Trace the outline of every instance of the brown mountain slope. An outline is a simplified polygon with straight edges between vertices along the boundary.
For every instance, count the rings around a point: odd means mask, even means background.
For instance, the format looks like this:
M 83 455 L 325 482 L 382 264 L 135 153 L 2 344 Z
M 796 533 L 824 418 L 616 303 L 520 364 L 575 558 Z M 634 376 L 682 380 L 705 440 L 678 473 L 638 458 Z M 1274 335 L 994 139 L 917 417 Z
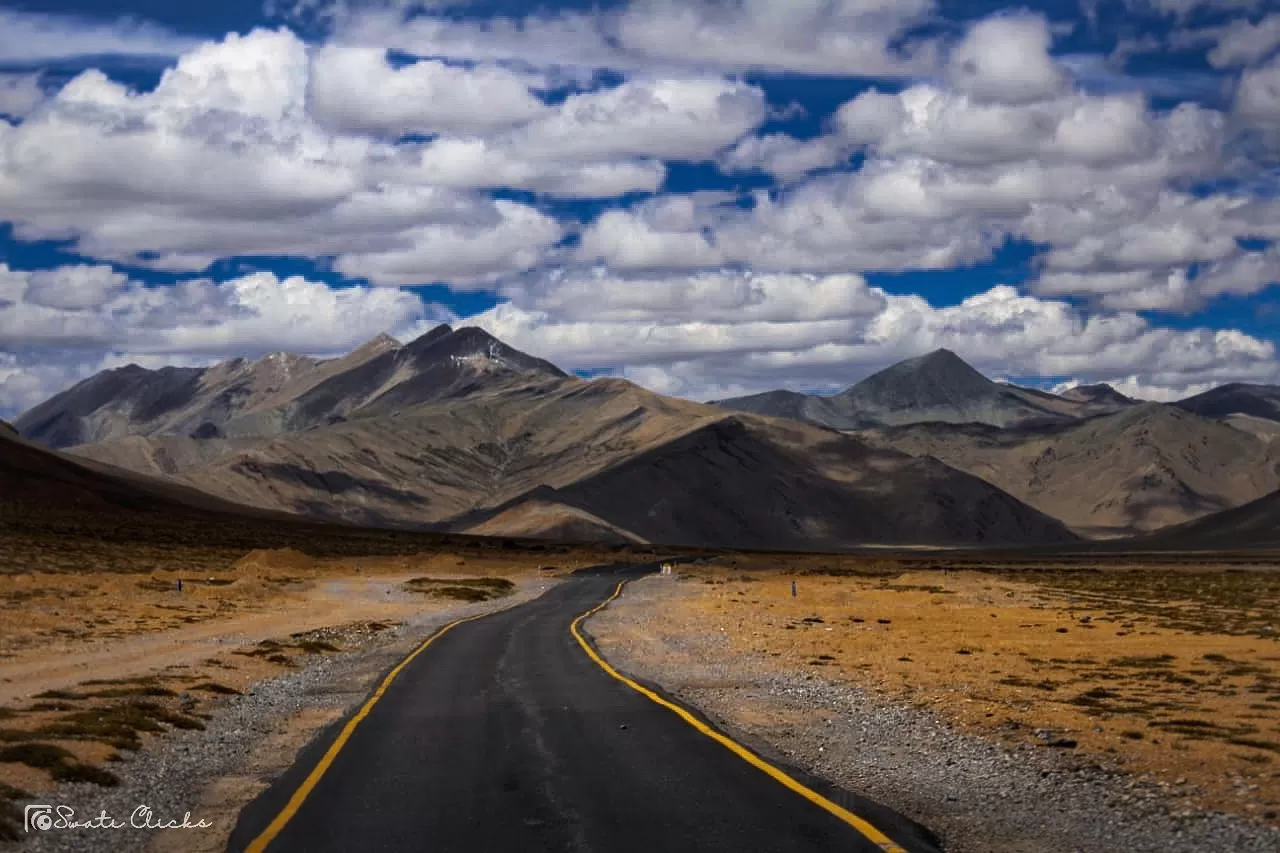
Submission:
M 934 424 L 879 430 L 866 435 L 875 445 L 933 457 L 984 479 L 1080 531 L 1098 535 L 1127 535 L 1156 529 L 1240 505 L 1280 487 L 1280 446 L 1222 423 L 1160 404 L 1146 404 L 1111 415 L 1071 424 L 1030 429 L 1000 430 L 977 425 L 953 426 Z
M 438 526 L 475 509 L 503 504 L 541 485 L 563 486 L 632 454 L 657 445 L 724 414 L 708 407 L 651 394 L 620 380 L 551 379 L 518 375 L 492 381 L 488 387 L 464 397 L 426 403 L 382 417 L 363 417 L 269 439 L 202 441 L 183 437 L 137 438 L 77 448 L 75 453 L 140 470 L 166 474 L 238 502 L 372 524 Z
M 1214 388 L 1208 391 L 1179 401 L 1173 405 L 1185 410 L 1208 417 L 1223 418 L 1233 415 L 1247 415 L 1280 423 L 1280 386 L 1234 383 Z
M 905 360 L 870 376 L 839 393 L 829 396 L 807 395 L 782 389 L 713 403 L 728 410 L 801 420 L 817 425 L 847 431 L 884 426 L 899 426 L 920 423 L 985 423 L 999 428 L 1084 418 L 1114 412 L 1135 403 L 1105 385 L 1083 387 L 1063 395 L 992 381 L 949 350 L 941 349 L 920 357 Z
M 354 369 L 368 361 L 399 349 L 398 341 L 382 335 L 344 357 L 324 361 L 282 352 L 273 353 L 255 361 L 238 358 L 207 368 L 163 368 L 155 371 L 131 365 L 97 374 L 24 413 L 14 424 L 22 435 L 45 446 L 60 448 L 133 435 L 198 435 L 207 438 L 229 433 L 270 434 L 279 432 L 282 425 L 268 414 L 337 375 Z
M 1280 490 L 1247 504 L 1168 529 L 1142 541 L 1144 546 L 1175 547 L 1195 550 L 1208 549 L 1262 548 L 1267 549 L 1280 548 Z
M 645 544 L 643 539 L 617 527 L 582 509 L 552 502 L 531 499 L 519 503 L 477 524 L 466 527 L 462 532 L 483 536 L 514 536 L 626 544 Z
M 771 549 L 836 549 L 854 544 L 1009 545 L 1023 543 L 1064 543 L 1072 540 L 1062 525 L 983 482 L 930 459 L 913 459 L 897 452 L 874 449 L 855 439 L 797 424 L 745 415 L 721 419 L 553 492 L 556 502 L 590 509 L 598 517 L 647 540 L 675 544 L 732 543 L 737 547 Z M 536 499 L 548 501 L 553 496 L 544 490 Z
M 248 513 L 265 516 L 181 484 L 152 478 L 90 460 L 77 458 L 41 448 L 19 437 L 14 429 L 0 421 L 0 512 L 4 521 L 12 525 L 29 516 L 54 514 L 200 511 Z
M 481 553 L 495 548 L 536 553 L 564 549 L 564 545 L 530 540 L 486 539 L 442 533 L 382 530 L 323 523 L 306 518 L 232 504 L 173 481 L 159 480 L 36 446 L 21 439 L 0 420 L 0 573 L 42 571 L 176 571 L 192 577 L 223 570 L 254 549 L 294 548 L 314 556 L 418 554 L 444 548 L 457 553 Z
M 262 440 L 133 439 L 77 448 L 77 453 L 171 476 L 236 502 L 362 523 L 487 532 L 534 533 L 537 518 L 554 535 L 563 520 L 518 504 L 556 490 L 552 500 L 582 520 L 599 519 L 598 532 L 666 544 L 811 548 L 846 547 L 864 542 L 1002 544 L 1054 543 L 1073 539 L 1060 525 L 979 481 L 939 464 L 869 449 L 858 440 L 794 422 L 732 415 L 714 407 L 663 397 L 616 378 L 590 381 L 538 373 L 496 373 L 445 396 L 375 416 L 367 403 L 353 419 Z

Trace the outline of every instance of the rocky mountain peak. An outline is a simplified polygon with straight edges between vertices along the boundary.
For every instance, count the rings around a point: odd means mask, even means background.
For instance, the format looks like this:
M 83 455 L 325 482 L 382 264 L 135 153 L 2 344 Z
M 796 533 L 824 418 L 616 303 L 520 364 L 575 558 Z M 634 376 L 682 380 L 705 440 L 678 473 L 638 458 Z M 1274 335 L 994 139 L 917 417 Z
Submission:
M 1139 402 L 1115 390 L 1111 385 L 1104 383 L 1078 385 L 1063 392 L 1059 395 L 1065 399 L 1076 402 L 1091 403 L 1107 403 L 1119 405 L 1129 405 Z
M 401 342 L 389 334 L 384 332 L 376 336 L 355 349 L 352 353 L 358 353 L 374 355 L 396 350 L 400 349 L 402 345 Z
M 987 396 L 999 391 L 998 386 L 950 350 L 939 349 L 925 355 L 903 361 L 868 377 L 841 394 L 848 397 L 874 399 L 881 405 L 890 408 L 918 407 L 923 408 L 949 405 L 978 396 Z

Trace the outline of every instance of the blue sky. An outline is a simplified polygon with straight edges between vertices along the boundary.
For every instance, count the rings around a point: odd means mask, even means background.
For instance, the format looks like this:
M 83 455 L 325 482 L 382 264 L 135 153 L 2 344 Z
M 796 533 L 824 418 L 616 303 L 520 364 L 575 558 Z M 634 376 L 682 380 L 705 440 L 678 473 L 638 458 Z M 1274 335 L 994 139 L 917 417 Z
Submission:
M 98 370 L 125 364 L 197 364 L 284 349 L 336 355 L 385 330 L 408 338 L 443 320 L 481 325 L 515 345 L 582 372 L 620 374 L 656 390 L 704 399 L 781 387 L 829 392 L 899 359 L 947 345 L 989 374 L 1040 384 L 1108 381 L 1133 394 L 1166 400 L 1226 381 L 1280 382 L 1275 349 L 1280 336 L 1280 9 L 1265 0 L 1073 0 L 1026 4 L 876 0 L 631 0 L 615 3 L 233 1 L 218 3 L 0 1 L 0 415 L 10 416 Z

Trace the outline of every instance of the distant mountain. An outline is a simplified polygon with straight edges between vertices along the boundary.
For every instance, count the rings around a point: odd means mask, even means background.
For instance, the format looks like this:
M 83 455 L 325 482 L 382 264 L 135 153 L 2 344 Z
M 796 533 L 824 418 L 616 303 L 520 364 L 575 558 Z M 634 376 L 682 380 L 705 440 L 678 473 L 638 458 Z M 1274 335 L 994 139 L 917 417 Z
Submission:
M 198 439 L 251 438 L 273 436 L 361 416 L 387 412 L 451 394 L 462 394 L 491 376 L 519 374 L 562 378 L 566 375 L 552 364 L 517 352 L 476 327 L 455 330 L 442 324 L 405 347 L 383 334 L 344 357 L 324 361 L 286 353 L 274 353 L 255 361 L 236 359 L 208 368 L 166 368 L 154 371 L 132 365 L 96 375 L 23 414 L 14 424 L 23 436 L 48 446 L 62 448 L 126 437 L 190 436 Z
M 759 418 L 653 394 L 620 379 L 583 380 L 509 347 L 480 330 L 442 326 L 403 346 L 382 346 L 345 362 L 297 363 L 288 382 L 258 382 L 265 389 L 221 410 L 211 404 L 228 386 L 219 376 L 244 377 L 242 369 L 222 364 L 185 379 L 201 391 L 173 396 L 178 405 L 152 406 L 137 418 L 138 401 L 156 396 L 141 374 L 121 388 L 125 400 L 103 400 L 83 392 L 99 387 L 92 378 L 20 419 L 30 429 L 47 423 L 80 424 L 86 433 L 110 423 L 115 437 L 73 448 L 77 455 L 172 480 L 245 505 L 363 524 L 503 535 L 582 536 L 608 541 L 785 549 L 844 548 L 863 543 L 989 545 L 1048 544 L 1075 541 L 1064 526 L 987 483 L 935 461 L 868 447 L 863 441 L 806 425 Z M 166 390 L 173 381 L 160 370 L 148 373 Z
M 21 438 L 11 426 L 0 420 L 0 534 L 16 529 L 44 529 L 58 526 L 60 519 L 74 518 L 77 524 L 87 524 L 102 516 L 111 516 L 110 526 L 118 526 L 120 517 L 135 514 L 144 522 L 147 516 L 174 514 L 227 513 L 258 518 L 276 518 L 279 514 L 267 513 L 231 503 L 184 485 L 115 468 L 90 460 L 77 458 L 39 447 Z
M 1221 386 L 1175 403 L 1177 407 L 1206 417 L 1225 418 L 1235 415 L 1242 415 L 1276 422 L 1280 422 L 1280 386 L 1233 383 Z
M 1143 546 L 1168 547 L 1190 550 L 1231 549 L 1251 548 L 1266 549 L 1280 549 L 1280 490 L 1244 505 L 1161 531 L 1150 538 L 1142 540 Z
M 928 541 L 937 544 L 1007 545 L 1017 543 L 1066 544 L 1074 539 L 1060 523 L 1041 513 L 1027 513 L 1027 507 L 987 484 L 935 461 L 870 448 L 861 441 L 814 429 L 779 430 L 774 422 L 739 416 L 717 419 L 683 435 L 560 488 L 539 490 L 530 500 L 583 510 L 608 521 L 613 529 L 646 541 L 676 544 L 733 543 L 742 548 L 795 549 L 839 548 L 855 542 L 892 544 Z M 511 508 L 504 508 L 498 517 L 511 515 Z
M 980 477 L 1079 531 L 1093 535 L 1130 535 L 1178 523 L 1240 505 L 1280 488 L 1280 444 L 1171 406 L 1147 403 L 1113 414 L 1082 421 L 1003 430 L 983 425 L 922 424 L 863 433 L 873 444 L 921 456 L 930 456 Z
M 133 364 L 97 374 L 24 413 L 13 424 L 24 437 L 49 447 L 62 448 L 131 435 L 195 435 L 206 439 L 235 431 L 231 424 L 241 418 L 254 423 L 253 413 L 268 412 L 301 396 L 331 376 L 351 369 L 375 357 L 398 349 L 397 341 L 382 335 L 343 358 L 323 361 L 285 353 L 273 353 L 255 361 L 238 358 L 209 368 L 164 368 L 152 371 Z M 255 427 L 265 427 L 266 420 L 258 418 Z
M 196 490 L 179 481 L 151 477 L 31 444 L 0 420 L 0 573 L 43 571 L 173 571 L 192 578 L 223 570 L 252 549 L 296 548 L 317 556 L 342 555 L 411 554 L 443 548 L 468 552 L 493 548 L 541 551 L 561 546 L 531 541 L 483 540 L 433 532 L 389 531 L 321 523 L 313 519 L 236 504 Z
M 1116 391 L 1110 384 L 1101 383 L 1088 385 L 1077 385 L 1065 391 L 1058 396 L 1068 401 L 1090 405 L 1106 407 L 1116 410 L 1136 405 L 1141 402 Z
M 903 361 L 877 373 L 835 395 L 825 397 L 780 391 L 718 401 L 714 405 L 733 410 L 800 420 L 840 430 L 852 430 L 917 423 L 980 423 L 1000 427 L 1064 421 L 1114 411 L 1134 402 L 1112 391 L 1112 396 L 1105 399 L 1102 392 L 1070 398 L 996 382 L 987 378 L 950 350 L 940 349 L 924 356 Z

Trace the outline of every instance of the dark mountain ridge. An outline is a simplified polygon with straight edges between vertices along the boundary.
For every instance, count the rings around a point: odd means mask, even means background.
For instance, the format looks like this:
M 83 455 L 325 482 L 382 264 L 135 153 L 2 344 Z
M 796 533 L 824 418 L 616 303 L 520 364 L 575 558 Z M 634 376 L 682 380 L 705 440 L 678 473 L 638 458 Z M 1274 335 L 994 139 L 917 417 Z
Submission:
M 846 431 L 928 422 L 949 423 L 981 423 L 1002 427 L 1058 422 L 1115 411 L 1134 402 L 1112 391 L 1109 396 L 1100 390 L 1082 392 L 1075 399 L 989 380 L 951 350 L 941 349 L 891 366 L 832 396 L 807 395 L 784 390 L 718 401 L 713 404 L 731 410 L 795 419 Z

